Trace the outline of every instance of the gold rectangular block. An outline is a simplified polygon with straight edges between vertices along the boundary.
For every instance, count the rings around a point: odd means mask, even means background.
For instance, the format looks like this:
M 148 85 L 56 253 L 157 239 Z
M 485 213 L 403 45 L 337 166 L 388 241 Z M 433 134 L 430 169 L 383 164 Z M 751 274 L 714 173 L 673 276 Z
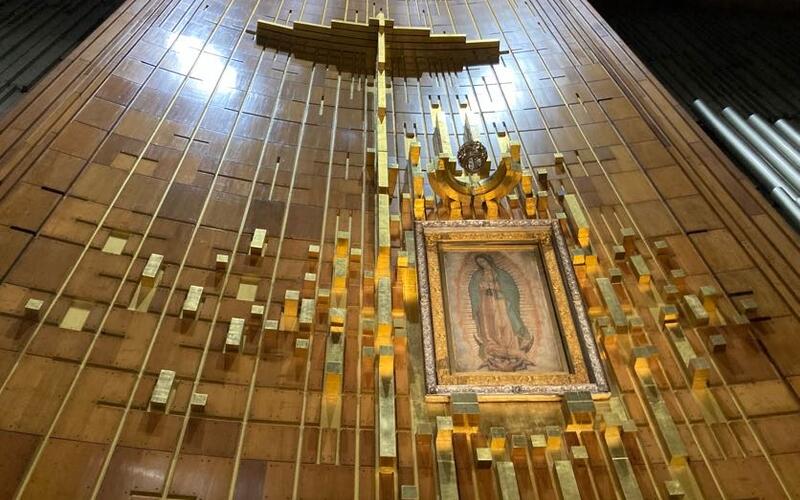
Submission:
M 681 291 L 684 291 L 686 288 L 686 272 L 680 268 L 671 269 L 669 273 L 670 277 L 670 281 Z
M 635 246 L 636 238 L 636 233 L 634 229 L 630 227 L 623 227 L 620 231 L 622 239 L 622 245 L 627 255 L 633 255 L 637 253 L 636 244 Z
M 298 309 L 300 298 L 300 292 L 296 290 L 285 290 L 283 312 L 283 314 L 291 318 L 296 317 L 298 313 Z
M 295 357 L 300 358 L 304 358 L 307 356 L 308 350 L 310 346 L 310 340 L 305 338 L 297 338 L 295 341 L 294 353 Z
M 309 260 L 316 261 L 319 259 L 320 253 L 320 246 L 317 244 L 311 244 L 308 248 L 307 256 Z
M 554 460 L 553 465 L 555 473 L 556 482 L 561 498 L 568 499 L 577 499 L 581 498 L 577 483 L 571 463 L 569 460 Z
M 706 311 L 710 313 L 716 311 L 716 302 L 719 296 L 719 294 L 715 287 L 711 286 L 701 286 L 699 292 L 699 297 Z
M 490 446 L 492 450 L 500 451 L 505 449 L 506 441 L 506 429 L 503 427 L 495 427 L 490 428 L 489 432 L 490 436 Z
M 260 228 L 254 229 L 254 231 L 249 247 L 249 254 L 252 256 L 263 256 L 267 238 L 267 233 L 266 229 Z
M 215 268 L 218 270 L 224 270 L 228 267 L 229 261 L 229 256 L 226 254 L 216 254 L 215 263 Z
M 163 255 L 152 253 L 149 257 L 141 275 L 141 284 L 147 287 L 151 287 L 155 286 L 155 281 L 159 272 L 160 272 L 163 261 Z
M 24 307 L 25 313 L 25 317 L 36 320 L 40 319 L 41 313 L 43 308 L 44 302 L 43 300 L 33 298 L 29 298 L 26 302 Z
M 617 261 L 621 261 L 625 259 L 626 255 L 626 250 L 624 246 L 620 245 L 614 245 L 612 248 L 612 252 L 614 260 Z
M 666 325 L 672 323 L 677 323 L 679 320 L 679 313 L 678 309 L 675 305 L 671 304 L 666 304 L 661 306 L 659 310 L 659 324 Z
M 595 279 L 598 290 L 611 318 L 614 328 L 618 334 L 627 332 L 627 319 L 623 311 L 618 298 L 611 282 L 608 278 L 600 278 Z
M 670 252 L 670 248 L 668 244 L 665 240 L 655 240 L 653 244 L 657 255 L 668 255 Z
M 245 321 L 243 318 L 231 318 L 226 337 L 225 348 L 225 352 L 238 351 L 241 347 L 243 336 Z
M 561 446 L 561 442 L 563 433 L 561 427 L 553 425 L 545 426 L 545 431 L 547 442 L 547 448 L 551 450 L 559 449 Z
M 394 375 L 394 347 L 391 345 L 383 345 L 379 347 L 379 358 L 378 362 L 379 368 L 379 377 L 384 380 L 392 378 Z
M 204 411 L 208 400 L 208 394 L 202 393 L 192 393 L 190 403 L 192 411 Z
M 727 348 L 727 343 L 724 335 L 720 334 L 713 334 L 708 336 L 708 341 L 710 350 L 714 353 L 720 353 L 724 352 Z
M 311 298 L 304 298 L 301 302 L 299 317 L 299 328 L 300 332 L 310 334 L 313 330 L 316 308 L 315 300 Z
M 676 303 L 680 292 L 677 286 L 671 283 L 665 283 L 661 291 L 663 300 L 668 303 L 672 304 Z
M 191 285 L 188 291 L 182 307 L 183 317 L 191 318 L 195 318 L 198 312 L 202 298 L 203 287 L 194 285 Z
M 706 387 L 711 368 L 709 361 L 704 357 L 695 357 L 690 360 L 689 367 L 689 372 L 691 377 L 693 389 L 702 389 Z
M 699 298 L 693 294 L 683 295 L 683 302 L 686 310 L 689 316 L 689 318 L 693 326 L 704 326 L 709 324 L 709 315 Z
M 157 380 L 150 399 L 150 406 L 159 409 L 165 409 L 171 393 L 176 374 L 175 371 L 162 369 Z
M 498 482 L 500 489 L 500 496 L 502 500 L 518 500 L 521 498 L 516 477 L 516 473 L 512 462 L 508 461 L 498 461 L 496 464 L 495 469 Z
M 556 168 L 556 172 L 562 175 L 565 171 L 565 161 L 563 153 L 554 153 L 554 164 Z
M 643 285 L 648 285 L 651 280 L 651 276 L 649 268 L 647 265 L 643 256 L 636 254 L 638 255 L 632 255 L 629 259 L 633 272 L 639 283 Z
M 474 455 L 475 463 L 476 467 L 480 469 L 485 468 L 492 468 L 492 452 L 490 448 L 484 447 L 478 447 L 474 449 Z
M 588 247 L 590 234 L 588 220 L 585 215 L 578 199 L 576 195 L 572 194 L 567 194 L 564 198 L 564 208 L 570 222 L 571 227 L 579 244 L 583 247 Z

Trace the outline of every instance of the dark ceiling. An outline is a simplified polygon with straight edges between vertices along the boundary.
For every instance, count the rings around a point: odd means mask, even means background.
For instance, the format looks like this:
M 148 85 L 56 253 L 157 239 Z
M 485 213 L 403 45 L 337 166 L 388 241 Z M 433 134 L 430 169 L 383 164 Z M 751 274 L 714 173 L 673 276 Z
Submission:
M 697 97 L 719 105 L 732 105 L 746 113 L 758 112 L 770 120 L 781 118 L 800 118 L 800 14 L 800 2 L 776 0 L 757 2 L 751 0 L 715 1 L 591 0 L 594 6 L 656 76 L 687 106 Z
M 0 5 L 0 112 L 8 108 L 41 77 L 118 7 L 125 0 L 55 0 L 43 1 L 21 0 L 1 0 Z

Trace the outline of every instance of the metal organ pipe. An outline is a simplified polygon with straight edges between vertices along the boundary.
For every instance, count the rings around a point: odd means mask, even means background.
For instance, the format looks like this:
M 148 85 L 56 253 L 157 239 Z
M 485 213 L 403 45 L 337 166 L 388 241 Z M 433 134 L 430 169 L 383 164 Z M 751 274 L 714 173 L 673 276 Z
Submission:
M 800 150 L 788 141 L 767 121 L 758 114 L 751 114 L 747 121 L 773 146 L 791 163 L 796 170 L 800 170 Z
M 797 195 L 791 187 L 769 166 L 765 160 L 752 149 L 744 140 L 710 109 L 706 103 L 700 99 L 696 99 L 693 103 L 695 109 L 707 124 L 728 147 L 743 163 L 745 167 L 759 182 L 795 229 L 800 230 L 800 207 L 795 200 Z
M 790 123 L 786 119 L 781 119 L 777 121 L 776 120 L 775 125 L 784 135 L 796 148 L 800 149 L 800 132 Z
M 785 179 L 796 193 L 800 193 L 800 173 L 768 142 L 746 122 L 742 116 L 731 107 L 727 107 L 722 110 L 722 114 L 734 127 L 767 161 L 778 174 Z

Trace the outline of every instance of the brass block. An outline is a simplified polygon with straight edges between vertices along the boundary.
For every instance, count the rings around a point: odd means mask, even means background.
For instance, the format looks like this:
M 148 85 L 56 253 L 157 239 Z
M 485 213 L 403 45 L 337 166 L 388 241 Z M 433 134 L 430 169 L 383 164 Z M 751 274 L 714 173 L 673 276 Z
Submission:
M 175 371 L 163 369 L 161 369 L 150 399 L 150 404 L 152 408 L 165 409 L 172 391 L 172 388 L 176 375 Z
M 297 338 L 295 341 L 294 353 L 296 357 L 306 357 L 310 344 L 310 340 L 303 338 Z
M 575 247 L 570 250 L 572 263 L 574 266 L 583 265 L 585 264 L 585 257 L 586 257 L 584 249 L 579 247 Z
M 571 446 L 570 450 L 573 460 L 586 460 L 589 458 L 587 449 L 583 446 Z
M 413 485 L 401 485 L 400 490 L 400 500 L 415 500 L 419 499 L 417 486 Z
M 262 305 L 252 304 L 250 310 L 250 314 L 252 318 L 258 319 L 263 318 L 265 311 L 265 307 L 266 306 Z
M 413 211 L 414 209 L 414 218 L 417 220 L 425 220 L 426 216 L 426 206 L 424 198 L 416 198 L 414 201 Z
M 661 292 L 663 300 L 669 304 L 673 304 L 677 302 L 679 294 L 680 293 L 678 287 L 671 283 L 665 283 L 663 287 Z
M 215 263 L 215 268 L 218 270 L 225 270 L 229 263 L 229 256 L 226 254 L 216 254 Z
M 630 227 L 622 227 L 620 232 L 622 239 L 622 245 L 624 248 L 627 255 L 633 255 L 637 253 L 636 244 L 635 246 L 636 237 L 636 233 L 634 229 Z
M 659 323 L 663 325 L 663 324 L 674 323 L 679 321 L 679 312 L 676 306 L 672 304 L 666 304 L 662 305 L 659 311 Z
M 710 371 L 710 364 L 706 358 L 702 357 L 696 357 L 691 359 L 689 365 L 689 370 L 692 381 L 692 389 L 702 389 L 706 387 Z
M 520 184 L 524 195 L 533 195 L 533 178 L 530 174 L 526 173 L 521 176 Z
M 736 303 L 740 312 L 750 319 L 756 317 L 758 308 L 758 305 L 754 297 L 746 297 L 739 299 Z
M 231 318 L 226 336 L 226 340 L 224 350 L 226 353 L 232 351 L 238 351 L 241 347 L 243 337 L 245 321 L 243 318 Z
M 668 244 L 665 240 L 656 240 L 653 244 L 657 255 L 668 255 L 670 252 L 670 248 Z
M 537 168 L 535 171 L 537 182 L 540 188 L 546 188 L 548 184 L 548 172 L 546 168 Z
M 598 289 L 602 300 L 606 307 L 611 318 L 612 323 L 617 333 L 626 333 L 627 329 L 627 319 L 623 311 L 613 286 L 608 278 L 601 278 L 595 280 Z
M 632 255 L 629 259 L 634 275 L 637 279 L 640 284 L 644 285 L 648 285 L 651 280 L 651 276 L 649 268 L 647 265 L 643 256 L 636 254 L 638 255 Z
M 609 278 L 612 284 L 617 284 L 622 283 L 623 279 L 623 275 L 622 270 L 616 267 L 613 267 L 608 269 Z
M 645 326 L 644 321 L 641 317 L 637 315 L 638 316 L 628 316 L 628 323 L 630 332 L 633 333 L 642 332 Z
M 296 290 L 286 290 L 284 297 L 284 307 L 283 311 L 286 316 L 291 317 L 296 317 L 298 313 L 298 310 L 300 298 L 300 292 Z
M 528 445 L 528 441 L 525 435 L 521 434 L 515 434 L 511 436 L 511 448 L 512 458 L 519 459 L 523 459 L 526 457 L 526 453 Z
M 40 319 L 41 314 L 44 303 L 43 300 L 33 298 L 29 298 L 26 302 L 24 307 L 25 313 L 25 317 L 36 320 Z
M 607 326 L 600 329 L 603 337 L 603 341 L 606 346 L 611 346 L 617 344 L 617 333 L 613 326 Z
M 560 493 L 560 497 L 564 499 L 577 499 L 581 498 L 579 488 L 574 473 L 571 462 L 568 460 L 554 460 L 553 465 L 555 473 L 557 487 Z
M 575 194 L 567 194 L 564 198 L 564 209 L 569 219 L 571 227 L 577 240 L 581 247 L 588 247 L 590 235 L 588 220 L 585 215 L 578 199 Z
M 319 259 L 320 253 L 320 246 L 316 244 L 311 244 L 310 246 L 309 244 L 307 256 L 309 260 L 315 261 Z
M 547 436 L 543 434 L 536 434 L 530 436 L 531 447 L 535 449 L 543 449 L 547 447 Z
M 546 426 L 545 429 L 547 448 L 551 450 L 558 449 L 561 447 L 561 443 L 563 432 L 561 428 L 562 427 L 550 425 L 552 426 Z
M 680 482 L 676 479 L 671 479 L 664 482 L 667 495 L 670 500 L 674 500 L 681 499 L 685 497 L 685 492 Z
M 556 168 L 556 172 L 559 174 L 563 174 L 565 171 L 565 166 L 564 155 L 561 153 L 555 153 L 554 156 L 554 164 Z
M 317 277 L 316 273 L 305 273 L 303 282 L 302 291 L 302 298 L 313 298 L 315 294 L 316 285 Z
M 208 398 L 208 394 L 202 393 L 192 393 L 190 403 L 192 411 L 204 411 L 207 403 Z
M 506 439 L 506 429 L 503 427 L 490 427 L 489 431 L 490 439 L 490 445 L 491 449 L 497 451 L 505 449 Z
M 710 313 L 716 311 L 716 302 L 719 296 L 719 294 L 714 286 L 701 286 L 699 292 L 700 301 L 701 300 L 706 311 Z
M 163 255 L 154 253 L 150 255 L 141 275 L 141 282 L 143 286 L 150 287 L 155 286 L 155 281 L 158 274 L 161 269 L 163 260 Z
M 709 315 L 699 298 L 694 295 L 691 294 L 683 296 L 683 302 L 689 316 L 689 318 L 693 326 L 706 326 L 709 322 Z
M 394 375 L 394 347 L 391 345 L 381 345 L 379 348 L 379 377 L 382 379 L 391 379 Z
M 614 260 L 617 261 L 623 261 L 626 257 L 626 252 L 625 248 L 621 245 L 614 245 L 612 248 L 612 252 Z
M 485 469 L 486 468 L 491 468 L 492 464 L 492 452 L 490 448 L 484 447 L 474 448 L 474 454 L 475 464 L 477 468 Z
M 631 353 L 631 358 L 635 368 L 641 369 L 650 367 L 650 361 L 658 355 L 657 349 L 652 345 L 646 345 L 634 346 Z
M 536 206 L 537 210 L 540 214 L 545 214 L 548 209 L 548 195 L 547 191 L 538 191 L 536 196 L 537 200 Z
M 260 228 L 254 229 L 254 231 L 249 247 L 249 254 L 252 256 L 263 256 L 265 245 L 266 247 L 267 233 L 266 229 Z
M 436 444 L 437 450 L 452 450 L 452 441 L 453 425 L 452 418 L 448 416 L 436 416 Z
M 182 309 L 183 317 L 188 318 L 196 318 L 198 312 L 201 304 L 202 299 L 203 287 L 191 285 L 187 293 Z
M 316 307 L 314 299 L 302 299 L 299 316 L 299 328 L 301 332 L 308 333 L 310 334 L 313 329 L 314 319 Z
M 725 337 L 721 334 L 713 334 L 708 336 L 709 349 L 714 353 L 720 353 L 725 352 L 727 347 L 727 343 Z
M 670 270 L 670 280 L 677 286 L 680 291 L 684 291 L 686 288 L 686 272 L 681 268 L 678 268 Z

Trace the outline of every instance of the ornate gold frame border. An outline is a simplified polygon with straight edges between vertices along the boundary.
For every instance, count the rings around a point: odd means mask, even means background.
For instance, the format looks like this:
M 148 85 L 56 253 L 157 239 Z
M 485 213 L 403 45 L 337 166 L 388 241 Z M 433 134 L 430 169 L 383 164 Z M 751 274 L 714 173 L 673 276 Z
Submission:
M 608 392 L 608 386 L 575 274 L 570 262 L 569 251 L 557 221 L 549 220 L 491 220 L 425 221 L 416 223 L 415 229 L 420 298 L 426 391 L 429 396 L 445 396 L 455 392 L 474 392 L 485 397 L 492 396 L 499 399 L 516 399 L 528 397 L 556 397 L 570 391 Z M 551 285 L 555 311 L 571 367 L 570 373 L 516 374 L 451 374 L 444 313 L 444 300 L 439 263 L 440 244 L 445 242 L 464 243 L 506 243 L 537 244 L 541 246 L 545 270 Z

